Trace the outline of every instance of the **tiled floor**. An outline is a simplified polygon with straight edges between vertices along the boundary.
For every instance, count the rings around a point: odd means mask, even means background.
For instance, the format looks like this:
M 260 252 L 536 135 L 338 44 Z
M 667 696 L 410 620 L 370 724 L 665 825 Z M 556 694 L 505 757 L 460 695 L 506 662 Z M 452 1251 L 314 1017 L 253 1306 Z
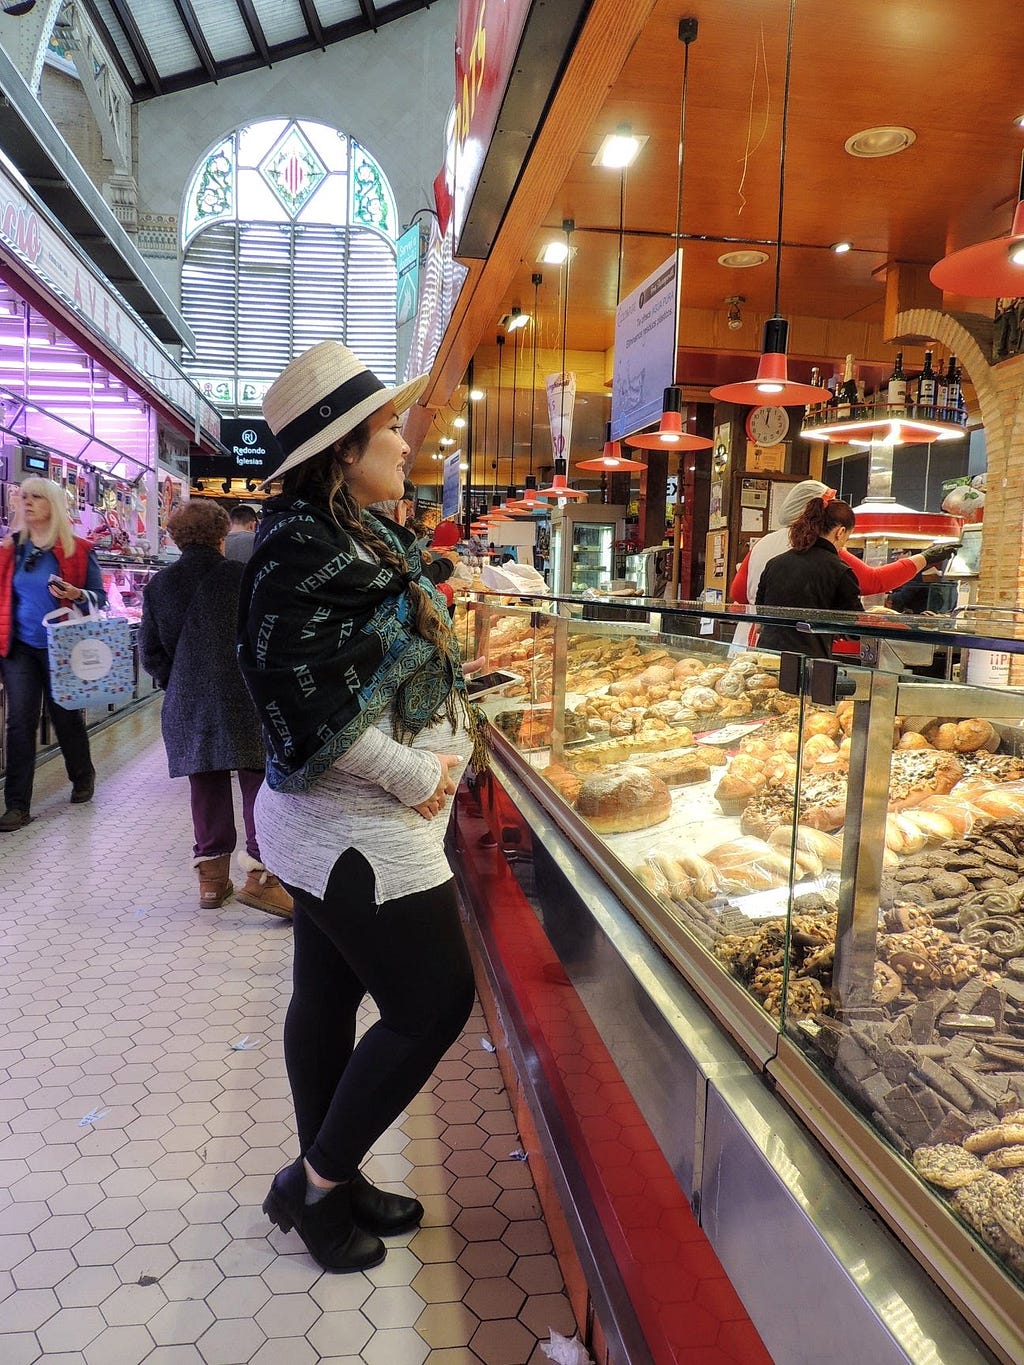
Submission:
M 381 1139 L 365 1169 L 373 1179 L 418 1194 L 428 1211 L 422 1229 L 392 1241 L 384 1264 L 362 1275 L 322 1275 L 295 1237 L 272 1230 L 259 1209 L 272 1173 L 296 1154 L 280 1040 L 290 976 L 290 928 L 232 901 L 214 913 L 197 909 L 185 784 L 167 779 L 155 706 L 104 731 L 93 744 L 100 779 L 94 804 L 72 808 L 59 759 L 40 770 L 32 825 L 0 840 L 0 1357 L 4 1365 L 313 1365 L 420 1365 L 540 1365 L 551 1329 L 571 1337 L 576 1328 L 494 1056 L 487 1048 L 479 1011 L 407 1114 Z

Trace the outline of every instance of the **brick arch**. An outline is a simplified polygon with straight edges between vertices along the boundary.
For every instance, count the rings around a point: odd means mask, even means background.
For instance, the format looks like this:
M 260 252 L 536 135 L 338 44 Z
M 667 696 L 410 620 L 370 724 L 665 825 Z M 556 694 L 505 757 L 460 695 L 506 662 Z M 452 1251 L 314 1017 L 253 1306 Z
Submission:
M 1016 356 L 992 366 L 989 360 L 992 322 L 979 315 L 956 315 L 932 309 L 911 309 L 897 315 L 893 329 L 894 337 L 933 338 L 958 357 L 975 390 L 986 437 L 987 459 L 987 485 L 982 552 L 978 589 L 978 602 L 1005 607 L 1024 607 L 1024 356 Z M 1024 671 L 1024 656 L 1015 656 L 1014 665 Z

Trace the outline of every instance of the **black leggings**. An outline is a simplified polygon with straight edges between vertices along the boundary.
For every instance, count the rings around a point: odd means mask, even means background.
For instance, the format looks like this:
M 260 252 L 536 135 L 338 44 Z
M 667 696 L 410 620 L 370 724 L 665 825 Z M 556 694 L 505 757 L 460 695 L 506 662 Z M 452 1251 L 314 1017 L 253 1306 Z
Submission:
M 475 998 L 472 968 L 459 917 L 453 879 L 432 889 L 375 905 L 373 870 L 362 855 L 350 848 L 336 862 L 322 900 L 289 886 L 295 902 L 293 992 L 284 1027 L 284 1050 L 301 1151 L 317 1174 L 337 1182 L 351 1177 L 373 1144 L 420 1090 L 467 1021 Z M 355 1045 L 357 1010 L 368 992 L 381 1015 Z

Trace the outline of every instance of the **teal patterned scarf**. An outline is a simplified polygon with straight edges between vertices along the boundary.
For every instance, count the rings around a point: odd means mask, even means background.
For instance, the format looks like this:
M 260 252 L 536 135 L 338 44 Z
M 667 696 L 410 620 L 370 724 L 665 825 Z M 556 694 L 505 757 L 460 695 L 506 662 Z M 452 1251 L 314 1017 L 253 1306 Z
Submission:
M 400 555 L 404 571 L 360 557 L 357 542 L 322 509 L 299 498 L 279 497 L 265 504 L 264 519 L 242 583 L 238 651 L 243 678 L 259 713 L 268 753 L 267 784 L 279 791 L 303 791 L 368 729 L 390 712 L 394 736 L 405 742 L 443 719 L 471 726 L 458 646 L 453 636 L 446 652 L 417 634 L 411 583 L 416 582 L 436 599 L 443 620 L 448 609 L 423 573 L 413 534 L 386 519 L 364 511 L 366 525 Z

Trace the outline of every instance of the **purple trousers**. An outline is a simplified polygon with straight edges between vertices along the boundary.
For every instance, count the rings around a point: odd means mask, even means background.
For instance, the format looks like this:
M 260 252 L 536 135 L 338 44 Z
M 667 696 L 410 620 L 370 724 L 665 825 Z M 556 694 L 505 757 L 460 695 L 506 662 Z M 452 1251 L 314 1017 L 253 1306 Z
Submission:
M 237 842 L 232 793 L 231 770 L 216 770 L 189 775 L 191 807 L 195 838 L 194 858 L 209 859 L 232 853 Z M 253 809 L 256 797 L 264 777 L 263 770 L 237 770 L 241 790 L 246 852 L 257 861 L 262 861 L 256 835 Z

